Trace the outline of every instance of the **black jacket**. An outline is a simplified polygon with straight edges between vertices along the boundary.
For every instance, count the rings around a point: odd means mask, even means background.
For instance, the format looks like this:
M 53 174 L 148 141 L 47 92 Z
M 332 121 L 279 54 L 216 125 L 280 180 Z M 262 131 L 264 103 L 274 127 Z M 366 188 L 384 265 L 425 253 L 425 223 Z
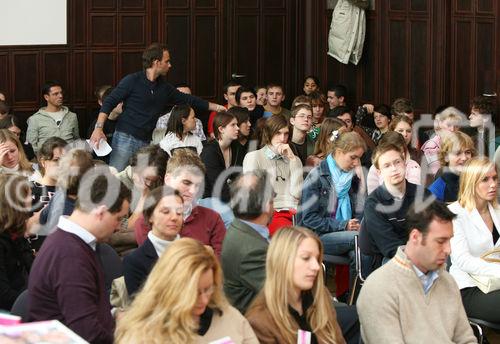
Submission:
M 34 257 L 28 242 L 23 236 L 13 239 L 9 233 L 4 232 L 0 234 L 0 308 L 9 311 L 19 294 L 27 288 L 28 276 Z
M 396 201 L 394 197 L 388 192 L 384 184 L 375 189 L 368 197 L 365 204 L 363 226 L 360 232 L 360 248 L 362 253 L 380 258 L 392 258 L 395 254 L 399 246 L 404 245 L 407 241 L 407 214 L 410 207 L 415 201 L 422 202 L 426 200 L 430 197 L 435 198 L 429 191 L 406 181 L 406 192 L 404 198 L 400 201 Z M 424 199 L 419 198 L 419 192 L 423 192 Z
M 123 263 L 125 284 L 129 295 L 132 296 L 139 291 L 143 284 L 146 280 L 154 265 L 158 259 L 157 253 L 152 243 L 148 238 L 141 246 L 125 257 Z

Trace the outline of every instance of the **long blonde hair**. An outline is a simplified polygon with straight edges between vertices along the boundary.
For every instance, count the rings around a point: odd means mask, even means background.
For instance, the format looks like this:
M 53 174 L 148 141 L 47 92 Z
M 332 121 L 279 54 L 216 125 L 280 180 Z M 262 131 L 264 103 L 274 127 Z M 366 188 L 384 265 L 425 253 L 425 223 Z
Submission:
M 495 163 L 484 157 L 477 157 L 469 160 L 466 164 L 460 176 L 458 199 L 460 205 L 470 211 L 476 208 L 476 189 L 478 184 L 486 175 L 492 167 L 497 169 Z M 496 196 L 491 203 L 494 207 L 498 206 Z
M 6 129 L 0 129 L 0 143 L 4 143 L 8 141 L 12 142 L 16 146 L 18 150 L 19 162 L 18 161 L 20 171 L 27 172 L 25 173 L 32 174 L 33 170 L 32 164 L 28 161 L 21 143 L 18 137 L 8 130 Z
M 276 233 L 271 241 L 267 254 L 266 265 L 266 278 L 263 289 L 264 296 L 266 305 L 277 326 L 277 331 L 285 338 L 287 343 L 296 343 L 298 326 L 289 311 L 289 305 L 290 291 L 293 287 L 293 269 L 299 245 L 307 238 L 311 238 L 317 243 L 319 250 L 318 264 L 322 264 L 323 248 L 318 236 L 308 229 L 302 227 L 282 228 Z M 313 332 L 321 343 L 336 343 L 336 321 L 332 310 L 331 297 L 324 284 L 323 274 L 319 272 L 311 290 L 314 301 L 307 311 L 306 316 Z
M 201 275 L 208 270 L 212 270 L 214 275 L 214 292 L 208 306 L 216 311 L 221 311 L 226 308 L 227 302 L 222 291 L 222 275 L 220 266 L 217 259 L 212 251 L 201 243 L 191 238 L 182 238 L 171 244 L 154 266 L 143 288 L 136 296 L 130 307 L 118 322 L 115 334 L 115 343 L 191 343 L 195 341 L 199 324 L 195 322 L 192 312 L 198 298 L 198 285 Z

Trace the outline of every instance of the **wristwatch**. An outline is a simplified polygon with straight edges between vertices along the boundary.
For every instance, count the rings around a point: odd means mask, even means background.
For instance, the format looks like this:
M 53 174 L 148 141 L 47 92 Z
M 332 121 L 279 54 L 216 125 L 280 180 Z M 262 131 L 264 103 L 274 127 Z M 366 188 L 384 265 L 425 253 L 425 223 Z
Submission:
M 104 123 L 105 122 L 96 122 L 95 127 L 96 128 L 98 128 L 103 129 Z

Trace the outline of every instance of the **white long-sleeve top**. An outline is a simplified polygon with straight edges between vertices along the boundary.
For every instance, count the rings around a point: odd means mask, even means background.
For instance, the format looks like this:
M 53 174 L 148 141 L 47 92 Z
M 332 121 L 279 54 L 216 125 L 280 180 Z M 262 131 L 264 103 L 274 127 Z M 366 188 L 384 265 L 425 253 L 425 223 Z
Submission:
M 500 238 L 494 246 L 493 242 L 492 234 L 483 220 L 476 208 L 469 212 L 456 201 L 448 206 L 451 211 L 458 215 L 453 221 L 454 235 L 451 241 L 451 263 L 450 274 L 454 277 L 460 289 L 477 286 L 468 274 L 488 275 L 500 277 L 500 264 L 487 262 L 479 257 L 495 247 L 500 247 Z M 490 203 L 489 211 L 497 231 L 500 229 L 500 209 L 493 207 Z

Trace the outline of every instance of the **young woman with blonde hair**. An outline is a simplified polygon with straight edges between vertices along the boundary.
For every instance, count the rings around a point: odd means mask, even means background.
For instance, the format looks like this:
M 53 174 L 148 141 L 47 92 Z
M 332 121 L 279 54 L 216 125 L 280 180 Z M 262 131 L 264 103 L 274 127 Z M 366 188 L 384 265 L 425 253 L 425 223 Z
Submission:
M 441 166 L 433 182 L 429 185 L 428 190 L 434 194 L 438 200 L 445 202 L 452 202 L 456 201 L 458 196 L 460 175 L 465 165 L 470 159 L 476 155 L 476 152 L 472 138 L 466 134 L 459 131 L 448 134 L 444 140 L 438 156 Z
M 342 133 L 347 131 L 347 128 L 345 124 L 342 120 L 335 118 L 325 118 L 322 123 L 320 131 L 316 141 L 314 150 L 313 154 L 308 157 L 306 161 L 306 166 L 310 166 L 314 167 L 320 164 L 325 158 L 332 150 L 333 143 L 338 136 Z
M 31 177 L 33 176 L 34 172 L 33 166 L 27 159 L 21 143 L 18 137 L 7 129 L 0 129 L 0 173 L 16 173 Z M 38 174 L 39 179 L 42 177 Z
M 360 164 L 360 160 L 366 149 L 365 141 L 355 132 L 347 132 L 341 134 L 334 140 L 331 153 L 316 167 L 309 173 L 305 180 L 297 218 L 297 224 L 309 228 L 319 235 L 320 239 L 325 247 L 325 253 L 333 255 L 345 255 L 351 257 L 351 280 L 355 276 L 354 239 L 358 232 L 360 225 L 355 216 L 356 211 L 355 207 L 357 195 L 364 194 L 363 177 Z
M 118 321 L 115 336 L 115 343 L 171 343 L 175 344 L 194 343 L 207 343 L 226 337 L 230 337 L 233 343 L 242 343 L 257 344 L 258 341 L 247 320 L 234 308 L 227 303 L 222 291 L 222 272 L 219 263 L 212 250 L 194 239 L 184 238 L 176 241 L 162 255 L 152 270 L 143 288 L 137 295 L 130 307 Z
M 345 343 L 336 318 L 336 314 L 331 301 L 331 296 L 324 283 L 321 265 L 323 253 L 323 247 L 318 237 L 308 229 L 300 227 L 282 229 L 272 239 L 268 250 L 266 262 L 266 278 L 263 288 L 250 307 L 246 315 L 258 338 L 261 343 L 298 343 L 299 330 L 311 332 L 311 343 Z
M 454 235 L 451 241 L 451 264 L 450 273 L 455 279 L 460 289 L 465 310 L 468 316 L 496 323 L 500 323 L 500 290 L 496 290 L 485 293 L 479 289 L 471 275 L 488 276 L 500 276 L 500 264 L 489 262 L 480 257 L 490 250 L 500 248 L 499 232 L 500 228 L 500 209 L 497 202 L 498 178 L 496 165 L 487 158 L 473 158 L 466 164 L 460 176 L 460 185 L 457 201 L 449 205 L 449 209 L 457 215 L 453 222 Z

